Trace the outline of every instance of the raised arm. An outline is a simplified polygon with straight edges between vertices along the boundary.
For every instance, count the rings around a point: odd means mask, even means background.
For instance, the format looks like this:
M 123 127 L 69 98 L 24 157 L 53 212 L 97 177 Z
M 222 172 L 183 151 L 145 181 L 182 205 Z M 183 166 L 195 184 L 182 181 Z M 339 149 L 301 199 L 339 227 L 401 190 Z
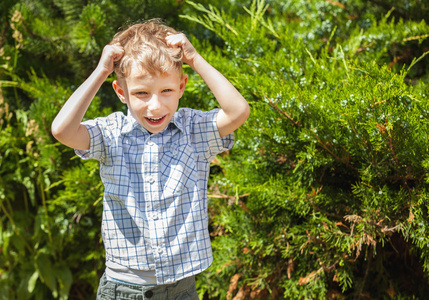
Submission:
M 250 109 L 248 103 L 233 85 L 218 71 L 205 60 L 195 49 L 184 34 L 168 35 L 166 40 L 169 45 L 173 47 L 182 47 L 183 51 L 183 61 L 192 67 L 202 78 L 206 83 L 214 95 L 221 107 L 221 109 L 217 116 L 217 126 L 221 137 L 228 135 L 234 131 L 246 121 L 250 113 Z
M 87 129 L 81 122 L 92 100 L 103 83 L 113 70 L 114 62 L 120 59 L 123 55 L 123 48 L 119 45 L 107 45 L 104 49 L 98 65 L 91 75 L 87 79 L 71 96 L 66 102 L 54 120 L 51 126 L 51 130 L 54 137 L 59 141 L 65 145 L 75 149 L 86 150 L 90 148 L 90 137 Z

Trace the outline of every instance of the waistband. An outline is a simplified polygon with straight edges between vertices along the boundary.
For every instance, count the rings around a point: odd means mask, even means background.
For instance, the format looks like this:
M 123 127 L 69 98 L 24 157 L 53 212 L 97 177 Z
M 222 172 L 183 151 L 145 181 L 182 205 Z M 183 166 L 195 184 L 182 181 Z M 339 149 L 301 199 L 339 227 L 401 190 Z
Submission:
M 112 297 L 110 298 L 131 299 L 142 299 L 159 300 L 174 299 L 178 295 L 190 290 L 195 290 L 195 276 L 193 276 L 183 279 L 171 284 L 151 286 L 144 286 L 107 280 L 106 274 L 104 273 L 100 281 L 99 290 L 97 294 L 97 300 L 100 293 Z

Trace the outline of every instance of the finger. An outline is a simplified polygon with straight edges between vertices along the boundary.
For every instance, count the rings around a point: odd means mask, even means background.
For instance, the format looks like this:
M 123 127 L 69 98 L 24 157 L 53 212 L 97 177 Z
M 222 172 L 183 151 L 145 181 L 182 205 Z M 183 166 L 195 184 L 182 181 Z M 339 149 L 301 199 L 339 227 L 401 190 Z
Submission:
M 167 44 L 175 46 L 180 46 L 185 44 L 186 43 L 186 39 L 184 34 L 171 34 L 166 37 Z
M 114 51 L 124 51 L 124 48 L 120 45 L 122 44 L 117 43 L 113 45 L 112 44 Z
M 114 61 L 118 61 L 122 58 L 124 53 L 122 52 L 118 53 L 117 52 L 113 58 Z
M 177 40 L 172 36 L 168 36 L 167 35 L 166 40 L 167 45 L 172 46 L 176 46 L 177 44 Z
M 121 59 L 124 54 L 125 51 L 124 50 L 122 47 L 117 47 L 117 48 L 113 50 L 113 55 L 112 57 L 114 61 L 117 61 Z

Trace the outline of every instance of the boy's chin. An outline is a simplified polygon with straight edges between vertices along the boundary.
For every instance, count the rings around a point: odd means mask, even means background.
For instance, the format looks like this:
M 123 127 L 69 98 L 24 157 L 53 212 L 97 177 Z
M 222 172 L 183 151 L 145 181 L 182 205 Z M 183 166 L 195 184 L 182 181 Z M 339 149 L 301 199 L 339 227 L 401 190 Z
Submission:
M 153 126 L 146 124 L 141 124 L 150 134 L 154 134 L 162 132 L 167 126 L 168 124 L 168 122 L 165 122 L 165 124 L 161 124 L 157 126 Z M 146 121 L 145 123 L 147 123 Z

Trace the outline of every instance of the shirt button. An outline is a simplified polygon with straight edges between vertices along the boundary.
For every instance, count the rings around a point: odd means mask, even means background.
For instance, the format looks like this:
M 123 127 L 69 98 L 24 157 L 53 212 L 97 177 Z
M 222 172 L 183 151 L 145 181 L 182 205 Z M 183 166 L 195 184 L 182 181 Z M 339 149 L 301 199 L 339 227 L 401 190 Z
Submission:
M 156 213 L 155 212 L 152 216 L 153 221 L 154 220 L 158 219 L 158 214 Z
M 151 184 L 153 184 L 155 181 L 153 177 L 149 177 L 147 181 Z
M 163 251 L 163 250 L 160 246 L 157 251 L 159 252 L 157 253 L 162 253 Z
M 153 146 L 154 144 L 154 142 L 150 141 L 148 143 L 149 146 Z

